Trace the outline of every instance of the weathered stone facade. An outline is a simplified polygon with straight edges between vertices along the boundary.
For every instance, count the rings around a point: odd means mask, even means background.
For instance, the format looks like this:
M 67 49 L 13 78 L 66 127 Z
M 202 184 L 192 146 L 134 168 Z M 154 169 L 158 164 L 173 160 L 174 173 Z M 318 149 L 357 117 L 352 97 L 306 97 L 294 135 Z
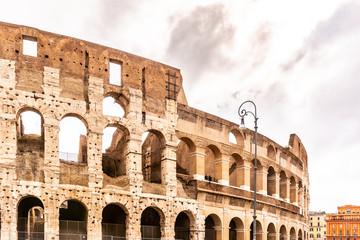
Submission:
M 99 239 L 104 235 L 124 236 L 128 239 L 141 239 L 142 234 L 163 239 L 181 239 L 230 239 L 250 239 L 253 209 L 253 187 L 254 132 L 250 130 L 240 130 L 237 124 L 187 106 L 180 70 L 160 63 L 117 50 L 92 43 L 23 26 L 0 23 L 0 185 L 1 239 L 27 239 L 34 231 L 45 239 Z M 309 184 L 306 152 L 298 136 L 291 134 L 288 147 L 283 147 L 262 135 L 258 135 L 257 239 L 307 239 L 308 225 Z M 81 137 L 79 153 L 75 161 L 64 161 L 59 158 L 59 136 L 61 120 L 70 116 L 80 119 L 86 127 L 87 135 Z M 23 134 L 21 114 L 25 111 L 32 111 L 41 116 L 41 135 Z M 103 115 L 102 100 L 110 95 L 126 111 L 123 117 Z M 110 126 L 117 128 L 110 147 L 102 154 L 102 143 L 103 129 Z M 109 78 L 109 62 L 121 64 L 121 83 L 111 84 Z M 37 56 L 29 56 L 23 53 L 24 41 L 28 39 L 37 44 Z M 234 134 L 237 143 L 229 142 L 229 134 Z M 144 132 L 149 132 L 145 141 L 141 139 Z M 114 225 L 118 230 L 107 230 Z

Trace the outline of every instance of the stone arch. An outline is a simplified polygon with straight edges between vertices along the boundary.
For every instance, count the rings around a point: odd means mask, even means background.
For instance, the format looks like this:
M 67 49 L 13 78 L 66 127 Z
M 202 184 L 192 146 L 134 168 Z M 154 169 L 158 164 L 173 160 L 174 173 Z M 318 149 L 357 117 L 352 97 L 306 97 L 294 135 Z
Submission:
M 125 238 L 126 236 L 126 232 L 127 224 L 126 224 L 128 217 L 128 213 L 127 209 L 123 206 L 119 204 L 115 203 L 110 203 L 103 208 L 102 215 L 102 235 L 103 239 L 121 238 Z
M 190 230 L 194 224 L 194 218 L 192 214 L 188 211 L 181 211 L 177 216 L 175 222 L 174 230 L 175 232 L 175 239 L 180 239 L 187 240 L 191 239 Z
M 271 166 L 269 166 L 267 176 L 267 194 L 270 196 L 276 196 L 276 173 L 273 167 Z
M 276 229 L 274 224 L 273 223 L 269 223 L 267 229 L 267 240 L 276 240 Z
M 274 159 L 275 161 L 276 157 L 276 152 L 273 146 L 272 145 L 268 145 L 267 150 L 267 157 L 271 159 Z
M 222 226 L 221 219 L 215 214 L 210 214 L 206 217 L 205 222 L 205 239 L 208 240 L 221 240 L 222 238 Z
M 208 145 L 205 151 L 205 180 L 208 180 L 216 182 L 218 179 L 219 181 L 219 177 L 217 177 L 217 173 L 220 174 L 222 174 L 220 172 L 216 171 L 216 161 L 221 158 L 221 153 L 218 147 L 214 145 L 210 144 L 212 145 Z
M 243 171 L 244 162 L 243 158 L 238 154 L 237 153 L 233 153 L 230 157 L 229 172 L 229 185 L 239 187 L 243 185 L 244 185 L 244 169 Z
M 18 239 L 30 239 L 34 238 L 39 239 L 44 239 L 44 206 L 41 200 L 35 196 L 29 195 L 20 199 L 17 205 L 17 231 Z
M 244 137 L 240 131 L 239 131 L 237 127 L 235 128 L 236 127 L 232 128 L 231 128 L 229 132 L 229 142 L 235 144 L 242 146 L 244 145 Z
M 290 202 L 293 203 L 297 203 L 297 186 L 295 178 L 292 175 L 290 178 Z
M 262 229 L 262 225 L 260 221 L 256 220 L 256 239 L 260 239 L 258 240 L 262 239 L 263 230 Z M 253 225 L 254 221 L 253 220 L 250 226 L 250 240 L 253 240 Z
M 104 97 L 102 103 L 102 111 L 103 115 L 118 117 L 122 118 L 126 116 L 126 110 L 122 104 L 120 104 L 121 102 L 117 100 L 112 96 L 106 96 L 108 97 Z
M 294 227 L 291 227 L 290 232 L 290 240 L 296 240 L 296 232 Z
M 164 226 L 165 218 L 164 214 L 158 207 L 150 206 L 149 206 L 142 211 L 140 225 L 141 223 L 141 233 L 142 239 L 148 239 L 146 238 L 153 239 L 151 238 L 159 239 L 163 237 L 164 237 L 165 233 Z
M 297 236 L 298 240 L 303 240 L 302 231 L 300 228 L 298 231 L 298 238 Z
M 20 180 L 44 182 L 44 122 L 44 118 L 40 111 L 34 108 L 30 107 L 23 107 L 17 112 L 16 117 L 16 121 L 17 125 L 16 129 L 17 135 L 16 170 L 17 178 Z
M 164 136 L 161 132 L 157 130 L 152 129 L 147 131 L 148 133 L 142 145 L 142 170 L 144 181 L 148 182 L 157 183 L 162 183 L 161 163 L 164 156 L 165 145 L 166 141 Z
M 280 192 L 280 198 L 284 199 L 285 200 L 287 199 L 287 195 L 288 195 L 287 191 L 288 191 L 287 189 L 288 179 L 285 172 L 283 171 L 281 171 L 280 174 L 280 182 L 279 180 L 280 188 L 279 186 Z
M 16 115 L 17 125 L 17 137 L 18 139 L 24 137 L 24 128 L 21 115 L 26 112 L 32 112 L 38 115 L 39 115 L 40 119 L 40 139 L 43 140 L 44 140 L 44 126 L 43 128 L 44 122 L 44 118 L 42 113 L 37 109 L 32 107 L 26 106 L 27 107 L 23 107 L 18 110 Z
M 60 128 L 59 135 L 59 156 L 60 160 L 67 161 L 82 163 L 87 163 L 87 151 L 88 131 L 89 133 L 88 125 L 85 119 L 80 115 L 73 113 L 68 113 L 62 117 L 59 124 Z
M 283 224 L 280 228 L 279 232 L 280 236 L 279 234 L 279 240 L 287 240 L 287 231 L 285 226 Z
M 70 199 L 63 201 L 59 208 L 59 233 L 60 239 L 77 238 L 84 239 L 82 238 L 87 238 L 87 230 L 88 208 L 81 201 L 74 199 Z
M 233 217 L 229 223 L 229 240 L 244 240 L 245 235 L 244 224 L 242 220 L 238 217 Z
M 195 159 L 194 153 L 196 148 L 194 142 L 189 138 L 185 137 L 181 137 L 177 146 L 176 155 L 177 163 L 176 168 L 176 172 L 178 173 L 187 175 L 194 174 L 193 170 L 195 166 L 193 166 Z
M 129 151 L 128 146 L 129 141 L 130 137 L 130 134 L 128 130 L 125 126 L 117 124 L 109 124 L 103 131 L 103 142 L 102 165 L 103 173 L 107 174 L 104 179 L 105 185 L 109 180 L 109 183 L 115 181 L 110 178 L 118 178 L 122 176 L 126 175 L 126 157 Z M 107 148 L 105 147 L 110 146 Z
M 117 104 L 118 104 L 124 109 L 125 113 L 125 114 L 129 112 L 127 111 L 129 106 L 129 99 L 123 94 L 117 92 L 113 92 L 109 91 L 111 92 L 107 92 L 104 94 L 104 98 L 111 97 L 112 97 Z

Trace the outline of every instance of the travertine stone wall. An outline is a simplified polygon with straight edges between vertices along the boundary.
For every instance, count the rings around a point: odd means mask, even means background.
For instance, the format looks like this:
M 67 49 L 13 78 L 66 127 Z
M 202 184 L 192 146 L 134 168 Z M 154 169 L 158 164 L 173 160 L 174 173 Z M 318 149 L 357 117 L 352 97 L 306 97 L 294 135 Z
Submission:
M 161 239 L 175 239 L 175 224 L 180 213 L 185 213 L 189 222 L 188 226 L 190 239 L 204 239 L 211 230 L 220 239 L 229 239 L 232 231 L 236 232 L 237 239 L 249 239 L 253 210 L 253 190 L 254 131 L 240 129 L 236 124 L 188 106 L 183 88 L 180 70 L 157 62 L 117 50 L 84 41 L 23 26 L 0 23 L 0 189 L 1 239 L 18 239 L 19 221 L 19 211 L 22 203 L 30 198 L 41 203 L 37 206 L 43 209 L 45 239 L 59 239 L 60 211 L 68 200 L 79 202 L 86 210 L 87 239 L 101 239 L 102 232 L 103 209 L 110 204 L 119 205 L 126 215 L 126 238 L 131 239 L 141 239 L 141 221 L 143 210 L 153 208 L 160 216 Z M 291 134 L 288 147 L 282 147 L 265 136 L 258 135 L 258 144 L 257 219 L 258 239 L 278 238 L 284 226 L 287 234 L 284 239 L 307 239 L 308 223 L 309 186 L 306 151 L 298 136 Z M 85 161 L 71 162 L 61 160 L 59 154 L 59 125 L 62 119 L 68 116 L 77 117 L 86 125 L 87 135 L 83 137 Z M 104 172 L 102 146 L 103 129 L 109 126 L 117 127 L 124 138 L 114 139 L 109 154 L 120 154 L 121 176 L 111 177 Z M 41 136 L 31 136 L 21 133 L 20 114 L 25 111 L 34 111 L 42 117 Z M 103 115 L 103 98 L 112 96 L 125 112 L 124 117 Z M 118 61 L 121 65 L 121 85 L 109 84 L 109 61 Z M 23 39 L 34 39 L 37 44 L 37 56 L 23 55 Z M 154 181 L 147 181 L 145 174 L 157 174 Z M 149 159 L 158 155 L 156 170 Z M 205 230 L 209 217 L 215 225 Z M 143 141 L 142 137 L 145 132 L 150 132 L 148 140 Z M 229 142 L 230 132 L 236 139 L 236 143 Z M 274 175 L 269 178 L 269 169 L 274 170 Z M 229 228 L 234 221 L 236 228 Z M 117 150 L 117 144 L 124 144 Z

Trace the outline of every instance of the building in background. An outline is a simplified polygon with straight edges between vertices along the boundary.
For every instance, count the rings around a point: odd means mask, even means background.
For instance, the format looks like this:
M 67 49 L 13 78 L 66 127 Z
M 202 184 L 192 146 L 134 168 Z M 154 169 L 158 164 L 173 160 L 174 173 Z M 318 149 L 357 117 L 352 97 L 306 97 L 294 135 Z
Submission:
M 327 230 L 327 240 L 360 240 L 359 234 L 360 216 L 360 206 L 348 205 L 338 207 L 338 213 L 328 214 L 326 218 Z
M 309 214 L 310 221 L 309 232 L 309 239 L 312 240 L 326 240 L 326 213 L 323 211 L 310 211 Z

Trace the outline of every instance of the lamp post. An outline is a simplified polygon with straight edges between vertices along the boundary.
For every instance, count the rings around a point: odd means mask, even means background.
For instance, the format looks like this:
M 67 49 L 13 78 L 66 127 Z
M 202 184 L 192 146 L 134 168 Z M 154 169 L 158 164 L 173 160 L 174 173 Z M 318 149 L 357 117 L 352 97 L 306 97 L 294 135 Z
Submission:
M 238 113 L 241 118 L 241 122 L 240 126 L 241 128 L 245 128 L 244 121 L 244 117 L 248 115 L 249 114 L 253 115 L 254 119 L 255 127 L 254 126 L 255 132 L 255 154 L 254 173 L 254 205 L 253 224 L 253 240 L 256 240 L 256 217 L 257 219 L 256 212 L 256 199 L 257 171 L 257 127 L 258 129 L 257 122 L 258 118 L 257 117 L 257 109 L 255 103 L 249 100 L 244 102 L 239 106 Z M 246 110 L 245 108 L 242 108 L 244 104 L 249 103 L 253 104 L 254 108 L 254 112 Z

